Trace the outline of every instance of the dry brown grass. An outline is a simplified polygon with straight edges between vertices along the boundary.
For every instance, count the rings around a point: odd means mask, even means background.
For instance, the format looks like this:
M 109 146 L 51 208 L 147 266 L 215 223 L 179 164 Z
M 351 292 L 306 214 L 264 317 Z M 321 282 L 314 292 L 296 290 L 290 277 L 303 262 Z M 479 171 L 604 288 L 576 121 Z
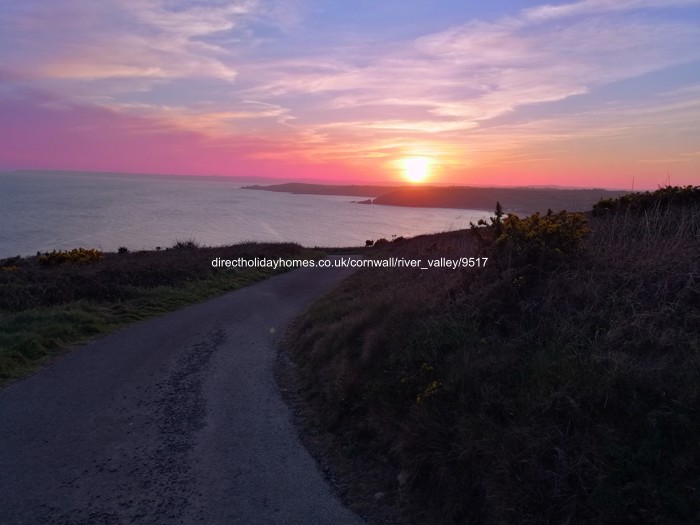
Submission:
M 493 266 L 461 272 L 364 270 L 313 307 L 292 331 L 290 349 L 296 355 L 309 395 L 322 402 L 320 420 L 346 443 L 353 442 L 361 454 L 387 456 L 392 474 L 407 474 L 407 485 L 389 484 L 382 489 L 411 508 L 417 521 L 427 523 L 544 523 L 675 524 L 700 522 L 700 417 L 700 203 L 664 204 L 639 211 L 619 211 L 590 219 L 591 233 L 579 250 L 546 269 L 489 243 L 479 248 L 473 231 L 403 241 L 381 247 L 382 255 L 425 253 L 473 255 L 481 248 L 493 257 Z

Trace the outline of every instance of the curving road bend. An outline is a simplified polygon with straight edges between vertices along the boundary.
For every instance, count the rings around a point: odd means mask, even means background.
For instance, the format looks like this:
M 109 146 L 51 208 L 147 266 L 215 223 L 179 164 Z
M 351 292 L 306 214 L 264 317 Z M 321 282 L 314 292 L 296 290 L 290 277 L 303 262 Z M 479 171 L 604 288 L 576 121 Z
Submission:
M 4 525 L 39 524 L 93 525 L 132 524 L 338 524 L 358 525 L 364 522 L 341 504 L 298 439 L 289 410 L 279 395 L 273 375 L 277 339 L 287 324 L 311 302 L 351 272 L 344 269 L 303 269 L 286 273 L 213 299 L 130 327 L 79 348 L 30 377 L 0 391 L 0 523 Z

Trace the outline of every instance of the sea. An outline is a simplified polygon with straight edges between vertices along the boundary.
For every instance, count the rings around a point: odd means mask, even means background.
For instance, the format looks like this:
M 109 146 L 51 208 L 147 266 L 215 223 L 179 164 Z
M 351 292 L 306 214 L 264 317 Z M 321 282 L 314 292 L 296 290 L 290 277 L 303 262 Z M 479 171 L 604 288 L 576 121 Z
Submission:
M 242 189 L 245 184 L 267 184 L 259 179 L 104 173 L 20 171 L 0 173 L 0 258 L 81 247 L 113 252 L 123 246 L 133 251 L 168 247 L 179 241 L 194 240 L 204 246 L 220 246 L 250 241 L 269 242 L 296 242 L 308 247 L 364 246 L 366 240 L 442 232 L 465 228 L 490 214 L 479 210 L 397 207 L 356 203 L 368 197 L 306 195 Z

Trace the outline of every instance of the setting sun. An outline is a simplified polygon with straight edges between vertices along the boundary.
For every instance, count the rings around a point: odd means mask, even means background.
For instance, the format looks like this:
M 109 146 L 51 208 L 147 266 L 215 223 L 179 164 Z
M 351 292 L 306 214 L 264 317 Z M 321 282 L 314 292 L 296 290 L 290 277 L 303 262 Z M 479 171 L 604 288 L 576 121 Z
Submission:
M 430 175 L 430 160 L 424 157 L 409 157 L 402 159 L 401 163 L 404 175 L 407 180 L 413 183 L 419 183 L 424 181 Z

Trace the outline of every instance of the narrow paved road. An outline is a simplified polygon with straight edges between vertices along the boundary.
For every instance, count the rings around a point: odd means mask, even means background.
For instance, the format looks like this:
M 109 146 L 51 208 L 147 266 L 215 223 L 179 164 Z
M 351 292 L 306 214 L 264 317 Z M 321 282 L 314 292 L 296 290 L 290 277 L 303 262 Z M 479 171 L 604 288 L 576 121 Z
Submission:
M 0 524 L 207 524 L 362 524 L 362 520 L 343 507 L 298 439 L 288 409 L 279 395 L 272 372 L 278 338 L 288 322 L 312 301 L 348 274 L 349 270 L 307 269 L 297 270 L 126 329 L 79 348 L 34 375 L 0 391 Z

